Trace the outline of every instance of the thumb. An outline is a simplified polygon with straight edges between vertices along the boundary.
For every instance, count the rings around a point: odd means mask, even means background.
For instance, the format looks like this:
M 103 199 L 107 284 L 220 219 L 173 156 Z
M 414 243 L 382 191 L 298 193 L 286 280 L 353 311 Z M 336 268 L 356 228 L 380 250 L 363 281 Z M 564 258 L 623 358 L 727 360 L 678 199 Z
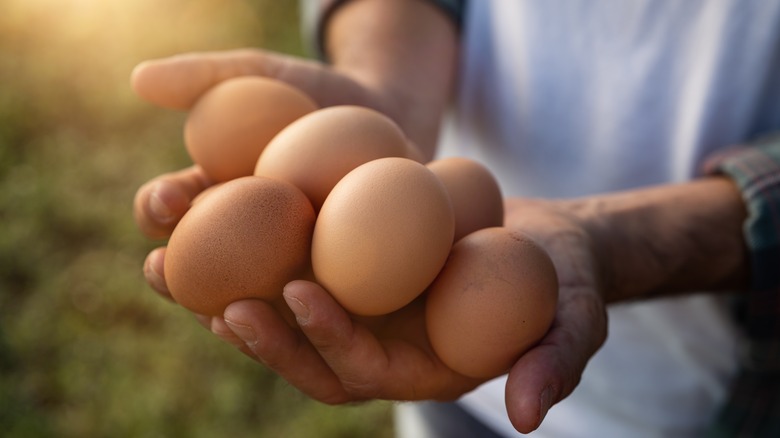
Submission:
M 257 50 L 246 49 L 233 51 L 200 53 L 189 53 L 158 59 L 145 61 L 136 66 L 131 75 L 131 87 L 138 96 L 154 104 L 167 108 L 183 110 L 189 109 L 203 93 L 214 85 L 229 78 L 248 75 L 267 76 L 269 71 L 273 70 L 276 56 Z
M 578 384 L 587 363 L 600 347 L 606 338 L 607 322 L 605 309 L 602 302 L 593 294 L 569 290 L 562 293 L 563 300 L 560 304 L 556 320 L 548 333 L 537 346 L 525 353 L 512 368 L 509 373 L 506 385 L 506 405 L 509 417 L 515 428 L 522 433 L 528 433 L 538 428 L 552 405 L 560 401 L 570 394 Z
M 324 69 L 320 63 L 315 61 L 258 49 L 237 49 L 239 50 L 182 54 L 166 58 L 145 61 L 136 66 L 131 75 L 131 85 L 135 93 L 141 98 L 161 107 L 182 110 L 190 109 L 201 95 L 218 83 L 238 76 L 259 76 L 275 79 L 297 88 L 307 94 L 321 107 L 343 104 L 361 105 L 378 109 L 376 100 L 363 87 L 353 80 L 339 73 Z

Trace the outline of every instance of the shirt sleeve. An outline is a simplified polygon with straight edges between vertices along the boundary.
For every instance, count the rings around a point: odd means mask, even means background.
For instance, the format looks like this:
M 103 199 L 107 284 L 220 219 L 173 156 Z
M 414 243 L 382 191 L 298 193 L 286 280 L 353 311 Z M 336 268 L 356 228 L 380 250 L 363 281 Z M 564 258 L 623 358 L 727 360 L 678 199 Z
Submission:
M 705 170 L 712 174 L 720 174 L 732 178 L 739 188 L 747 208 L 748 217 L 744 225 L 744 235 L 749 254 L 751 281 L 750 290 L 741 297 L 737 318 L 744 328 L 747 338 L 743 351 L 741 368 L 733 383 L 728 399 L 713 424 L 709 436 L 725 437 L 738 436 L 770 436 L 780 431 L 780 135 L 772 135 L 761 139 L 751 144 L 721 153 L 711 159 Z
M 744 225 L 744 236 L 750 253 L 751 279 L 751 291 L 772 291 L 780 289 L 780 232 L 780 134 L 774 134 L 747 145 L 735 148 L 713 157 L 707 165 L 707 172 L 723 174 L 731 178 L 739 188 L 748 210 L 748 218 Z
M 307 48 L 312 55 L 324 61 L 327 61 L 327 55 L 325 51 L 324 32 L 326 24 L 333 13 L 340 6 L 351 0 L 300 0 L 303 37 Z M 425 0 L 443 10 L 456 24 L 459 29 L 461 27 L 463 18 L 465 11 L 467 0 Z

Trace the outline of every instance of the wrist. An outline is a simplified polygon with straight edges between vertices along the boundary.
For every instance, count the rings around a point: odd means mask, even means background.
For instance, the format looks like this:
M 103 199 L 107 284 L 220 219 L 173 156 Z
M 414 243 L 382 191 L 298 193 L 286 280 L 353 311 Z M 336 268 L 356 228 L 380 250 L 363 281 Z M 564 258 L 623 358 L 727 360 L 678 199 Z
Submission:
M 601 277 L 605 302 L 614 302 L 704 290 L 745 289 L 747 282 L 747 253 L 741 229 L 747 213 L 736 186 L 727 178 L 709 177 L 687 183 L 661 186 L 589 198 L 581 210 L 582 221 L 592 237 L 593 249 Z
M 406 133 L 423 151 L 428 159 L 432 157 L 442 115 L 448 103 L 454 85 L 457 50 L 457 31 L 453 20 L 434 5 L 418 0 L 397 0 L 390 2 L 379 0 L 353 0 L 342 4 L 330 14 L 323 33 L 325 51 L 333 68 L 354 79 L 378 96 L 385 112 L 399 123 Z

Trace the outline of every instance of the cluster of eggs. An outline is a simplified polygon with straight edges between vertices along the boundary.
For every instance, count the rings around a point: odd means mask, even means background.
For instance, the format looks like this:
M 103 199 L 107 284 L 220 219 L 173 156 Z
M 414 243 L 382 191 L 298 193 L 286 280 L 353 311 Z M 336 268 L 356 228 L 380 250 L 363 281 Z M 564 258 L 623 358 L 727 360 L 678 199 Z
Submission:
M 190 112 L 185 126 L 185 143 L 190 156 L 216 184 L 196 198 L 170 237 L 164 265 L 167 284 L 176 301 L 196 313 L 220 316 L 229 303 L 251 297 L 279 303 L 284 285 L 298 277 L 318 282 L 350 313 L 361 316 L 386 315 L 426 294 L 426 324 L 431 345 L 442 361 L 454 370 L 473 377 L 491 377 L 507 370 L 518 356 L 543 336 L 551 324 L 557 300 L 556 274 L 548 255 L 527 236 L 504 228 L 501 189 L 487 168 L 466 158 L 447 158 L 426 163 L 395 122 L 371 109 L 354 106 L 318 107 L 307 95 L 279 81 L 257 77 L 240 77 L 221 82 L 203 95 Z

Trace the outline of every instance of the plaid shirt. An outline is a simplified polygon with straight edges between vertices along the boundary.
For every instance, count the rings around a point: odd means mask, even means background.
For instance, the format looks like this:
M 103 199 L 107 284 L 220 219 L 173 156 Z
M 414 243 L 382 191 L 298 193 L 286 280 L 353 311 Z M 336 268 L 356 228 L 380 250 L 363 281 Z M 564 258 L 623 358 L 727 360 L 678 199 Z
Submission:
M 748 210 L 748 218 L 744 227 L 746 243 L 750 253 L 751 281 L 750 292 L 743 297 L 737 317 L 745 328 L 749 341 L 744 350 L 741 369 L 731 389 L 730 397 L 713 424 L 710 435 L 714 437 L 780 437 L 780 268 L 780 186 L 780 136 L 772 136 L 756 141 L 748 147 L 735 148 L 712 157 L 705 170 L 710 173 L 720 173 L 731 177 L 739 187 Z

